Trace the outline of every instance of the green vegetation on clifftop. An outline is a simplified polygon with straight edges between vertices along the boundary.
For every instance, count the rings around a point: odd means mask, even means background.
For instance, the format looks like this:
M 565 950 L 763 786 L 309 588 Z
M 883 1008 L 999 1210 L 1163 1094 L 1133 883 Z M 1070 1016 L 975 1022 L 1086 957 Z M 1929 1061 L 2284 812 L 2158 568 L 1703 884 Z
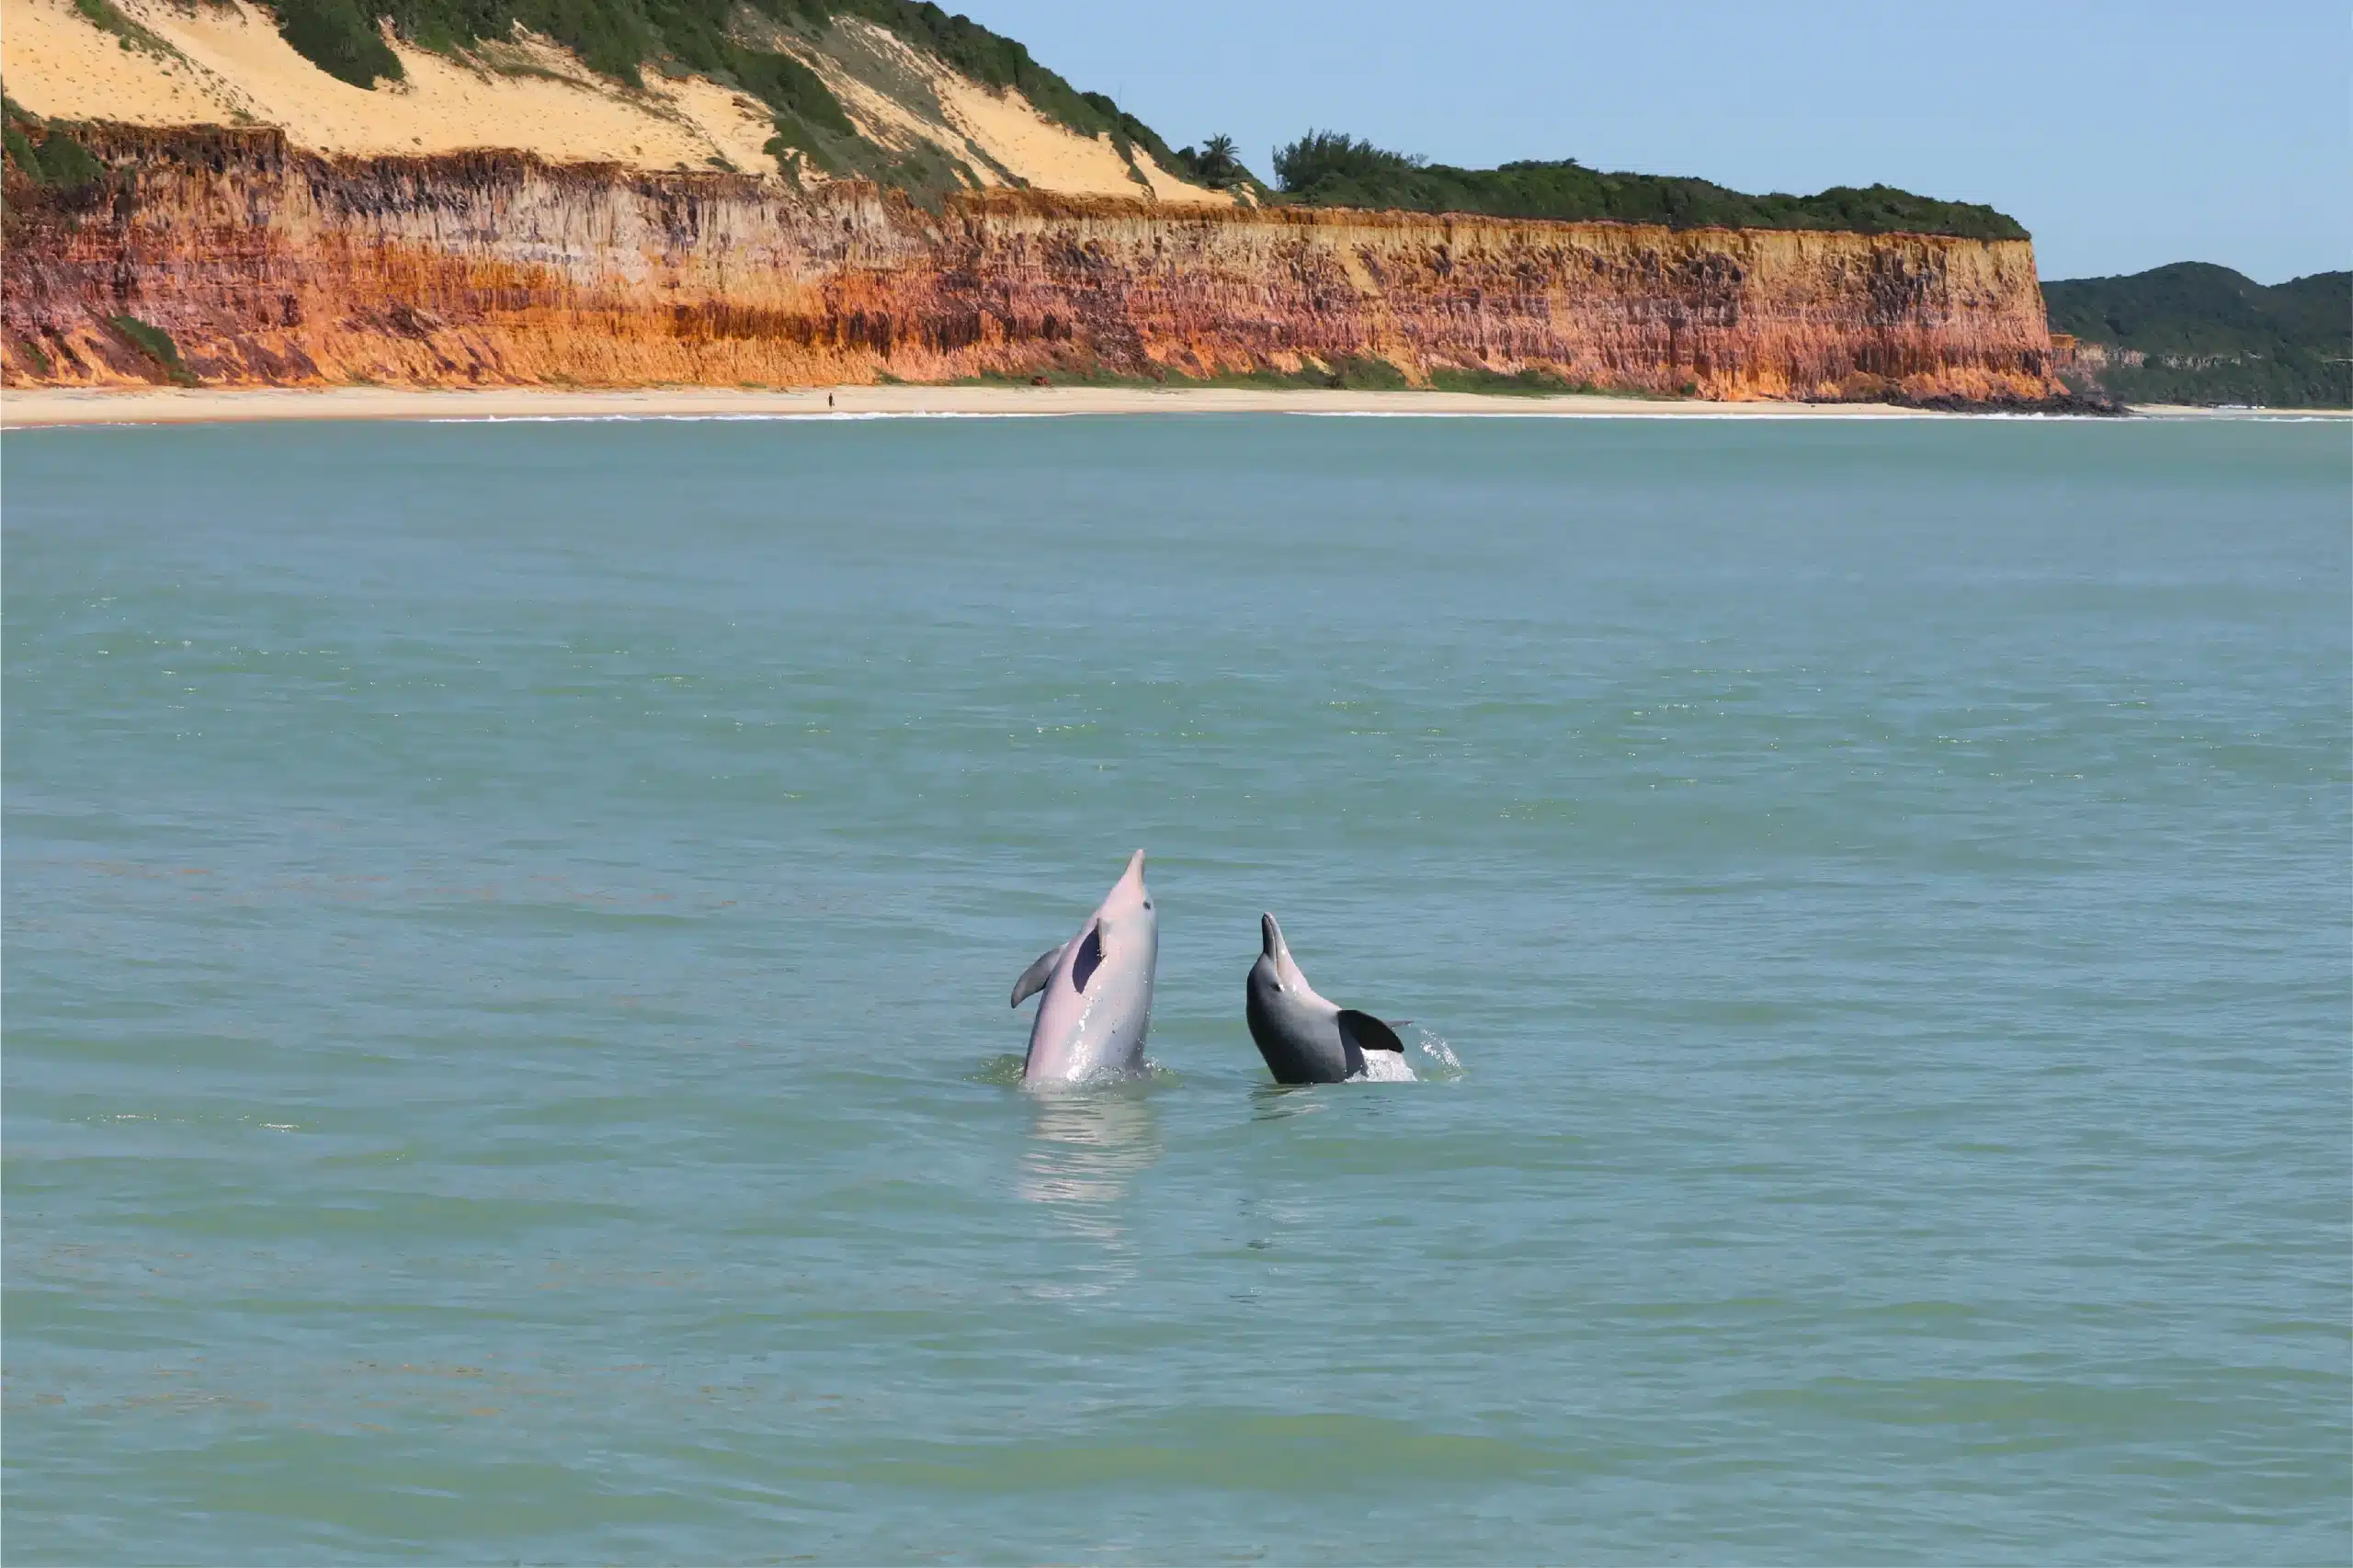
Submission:
M 2126 403 L 2246 403 L 2279 407 L 2353 407 L 2353 271 L 2323 272 L 2267 288 L 2225 267 L 2180 262 L 2131 276 L 2045 282 L 2042 287 L 2052 329 L 2103 350 L 2109 363 L 2083 375 Z
M 1135 164 L 1139 150 L 1162 168 L 1211 187 L 1295 204 L 1545 219 L 1859 233 L 1916 233 L 1993 240 L 2027 239 L 2018 222 L 1986 206 L 1941 200 L 1884 186 L 1833 187 L 1810 196 L 1743 194 L 1699 178 L 1596 171 L 1573 159 L 1512 162 L 1492 169 L 1460 168 L 1395 153 L 1338 132 L 1314 130 L 1273 154 L 1279 190 L 1269 191 L 1240 160 L 1229 136 L 1177 150 L 1105 95 L 1080 90 L 1032 58 L 1024 45 L 928 0 L 260 0 L 276 13 L 283 38 L 318 68 L 362 88 L 402 78 L 404 70 L 384 30 L 420 48 L 449 53 L 517 39 L 519 28 L 565 47 L 595 72 L 642 87 L 645 70 L 694 73 L 737 87 L 767 107 L 777 132 L 767 149 L 791 168 L 787 153 L 799 153 L 825 172 L 894 185 L 926 201 L 977 182 L 960 153 L 925 144 L 904 151 L 881 147 L 862 135 L 811 59 L 893 96 L 928 97 L 919 73 L 898 73 L 840 25 L 867 22 L 981 85 L 1016 91 L 1049 119 L 1085 138 L 1108 137 L 1143 192 L 1151 187 Z M 109 0 L 74 0 L 96 20 L 119 16 Z
M 1313 131 L 1273 154 L 1282 199 L 1299 204 L 1467 213 L 1515 218 L 1615 221 L 1662 224 L 1677 229 L 1712 226 L 1872 233 L 1906 232 L 1988 239 L 2025 239 L 2029 233 L 2016 221 L 1989 207 L 1929 199 L 1885 186 L 1834 187 L 1812 196 L 1746 195 L 1696 178 L 1594 171 L 1571 160 L 1515 162 L 1492 169 L 1463 169 L 1392 152 L 1338 132 Z

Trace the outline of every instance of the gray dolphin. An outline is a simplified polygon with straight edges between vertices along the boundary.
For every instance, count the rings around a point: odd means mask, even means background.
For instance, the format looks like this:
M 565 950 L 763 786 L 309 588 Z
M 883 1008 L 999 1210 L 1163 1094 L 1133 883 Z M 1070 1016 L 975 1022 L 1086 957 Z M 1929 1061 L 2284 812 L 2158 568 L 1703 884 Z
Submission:
M 1043 994 L 1030 1032 L 1023 1082 L 1067 1082 L 1139 1071 L 1149 1024 L 1157 946 L 1157 917 L 1144 879 L 1145 854 L 1139 848 L 1114 887 L 1070 941 L 1040 955 L 1014 983 L 1010 1005 L 1017 1008 L 1029 995 Z
M 1367 1073 L 1369 1052 L 1397 1052 L 1395 1066 L 1406 1077 L 1414 1076 L 1404 1060 L 1404 1045 L 1392 1027 L 1369 1013 L 1340 1007 L 1314 992 L 1294 961 L 1274 915 L 1262 913 L 1262 952 L 1250 970 L 1246 990 L 1246 1015 L 1251 1035 L 1278 1082 L 1287 1084 L 1337 1082 Z

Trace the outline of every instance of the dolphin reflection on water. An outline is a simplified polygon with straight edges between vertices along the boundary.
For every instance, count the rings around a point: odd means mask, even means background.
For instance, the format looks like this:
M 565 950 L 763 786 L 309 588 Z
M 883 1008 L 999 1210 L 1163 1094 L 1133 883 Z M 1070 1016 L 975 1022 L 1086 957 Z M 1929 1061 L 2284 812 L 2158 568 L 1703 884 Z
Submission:
M 1100 1206 L 1117 1204 L 1129 1196 L 1136 1177 L 1155 1164 L 1163 1152 L 1156 1119 L 1146 1099 L 1135 1095 L 1040 1096 L 1031 1106 L 1031 1142 L 1022 1161 L 1021 1196 L 1031 1202 Z
M 1146 1098 L 1134 1093 L 1040 1096 L 1031 1101 L 1030 1143 L 1023 1154 L 1017 1193 L 1024 1200 L 1044 1206 L 1073 1235 L 1104 1248 L 1107 1257 L 1086 1272 L 1102 1277 L 1085 1283 L 1040 1286 L 1040 1293 L 1051 1296 L 1090 1296 L 1133 1279 L 1139 1265 L 1124 1213 L 1138 1177 L 1158 1162 L 1164 1150 L 1156 1117 Z

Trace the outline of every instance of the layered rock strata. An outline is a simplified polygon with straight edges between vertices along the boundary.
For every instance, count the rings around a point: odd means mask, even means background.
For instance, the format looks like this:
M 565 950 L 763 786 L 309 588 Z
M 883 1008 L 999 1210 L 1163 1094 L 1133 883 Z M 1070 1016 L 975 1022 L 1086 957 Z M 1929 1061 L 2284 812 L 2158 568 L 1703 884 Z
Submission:
M 278 131 L 97 127 L 75 132 L 107 171 L 75 192 L 7 176 L 0 373 L 9 384 L 119 385 L 174 379 L 207 385 L 788 385 L 1072 372 L 1176 378 L 1391 365 L 1417 385 L 1441 371 L 1536 373 L 1597 389 L 1713 398 L 1877 399 L 2016 405 L 2060 396 L 2030 244 L 1928 236 L 1711 230 L 1277 208 L 1257 210 L 999 191 L 953 198 L 937 213 L 867 185 L 838 181 L 804 193 L 773 177 L 550 165 L 509 153 L 333 160 L 290 149 Z

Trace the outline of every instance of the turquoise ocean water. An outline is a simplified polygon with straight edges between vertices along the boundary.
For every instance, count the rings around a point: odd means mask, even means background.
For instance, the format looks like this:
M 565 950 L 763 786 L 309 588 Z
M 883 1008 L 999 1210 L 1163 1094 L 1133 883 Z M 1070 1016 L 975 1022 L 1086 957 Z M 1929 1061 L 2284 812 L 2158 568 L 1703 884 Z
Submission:
M 1192 418 L 232 426 L 11 434 L 6 478 L 6 1545 L 10 1562 L 2344 1562 L 2353 1551 L 2352 457 L 2341 424 L 1883 423 Z M 1013 975 L 1072 930 L 1141 845 L 1163 921 L 1150 1080 L 1077 1097 L 1023 1094 Z M 1275 910 L 1320 990 L 1413 1025 L 1421 1084 L 1273 1089 L 1242 1023 L 1259 910 Z

